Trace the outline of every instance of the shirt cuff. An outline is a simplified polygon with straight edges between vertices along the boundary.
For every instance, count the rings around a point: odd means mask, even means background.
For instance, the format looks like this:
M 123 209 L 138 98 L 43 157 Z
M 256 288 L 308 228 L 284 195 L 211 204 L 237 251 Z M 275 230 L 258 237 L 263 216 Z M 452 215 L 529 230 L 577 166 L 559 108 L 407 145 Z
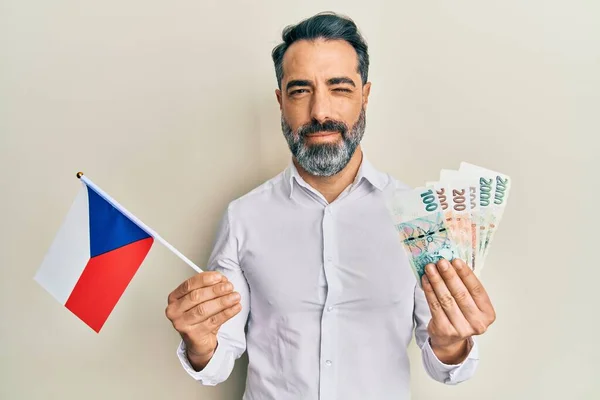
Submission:
M 219 344 L 208 364 L 200 371 L 195 371 L 187 357 L 185 344 L 183 339 L 177 349 L 177 355 L 184 369 L 190 376 L 204 385 L 210 386 L 214 386 L 225 380 L 221 378 L 224 370 L 229 370 L 226 366 L 229 362 L 227 353 L 224 345 Z
M 469 353 L 463 362 L 459 364 L 446 364 L 440 361 L 431 347 L 429 337 L 422 346 L 422 352 L 424 361 L 428 367 L 427 370 L 434 379 L 447 384 L 456 384 L 466 380 L 474 375 L 479 359 L 479 352 L 477 343 L 472 337 L 468 339 L 471 347 Z

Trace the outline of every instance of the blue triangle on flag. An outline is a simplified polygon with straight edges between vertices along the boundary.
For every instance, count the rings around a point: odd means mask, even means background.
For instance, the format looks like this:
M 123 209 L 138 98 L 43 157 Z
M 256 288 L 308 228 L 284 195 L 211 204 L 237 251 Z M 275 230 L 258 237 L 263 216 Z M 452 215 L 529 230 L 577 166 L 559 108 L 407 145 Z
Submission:
M 88 186 L 89 221 L 90 235 L 90 248 L 91 258 L 122 247 L 137 241 L 151 237 L 147 233 Z

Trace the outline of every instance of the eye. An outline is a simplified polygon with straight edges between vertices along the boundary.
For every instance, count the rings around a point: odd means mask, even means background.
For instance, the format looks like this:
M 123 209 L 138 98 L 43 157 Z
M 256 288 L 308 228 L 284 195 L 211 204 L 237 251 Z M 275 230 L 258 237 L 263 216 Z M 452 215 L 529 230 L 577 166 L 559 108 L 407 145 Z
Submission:
M 295 89 L 297 90 L 293 90 L 288 94 L 291 96 L 298 94 L 304 93 L 309 91 L 306 89 Z
M 352 91 L 350 89 L 344 88 L 335 88 L 334 91 L 342 92 L 351 93 Z

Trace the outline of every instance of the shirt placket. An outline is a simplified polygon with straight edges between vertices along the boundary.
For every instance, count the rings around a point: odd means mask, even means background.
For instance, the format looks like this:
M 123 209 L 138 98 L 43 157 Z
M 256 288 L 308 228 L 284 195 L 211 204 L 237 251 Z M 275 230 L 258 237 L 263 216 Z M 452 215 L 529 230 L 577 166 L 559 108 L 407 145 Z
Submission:
M 324 208 L 322 227 L 323 233 L 323 265 L 327 288 L 324 306 L 321 319 L 321 327 L 320 368 L 320 375 L 319 398 L 322 400 L 332 400 L 337 398 L 337 371 L 339 358 L 337 356 L 337 349 L 335 341 L 337 333 L 337 316 L 336 301 L 338 298 L 340 287 L 338 275 L 336 269 L 336 265 L 338 257 L 337 252 L 337 248 L 335 239 L 336 235 L 334 222 L 335 214 L 334 206 L 330 204 Z

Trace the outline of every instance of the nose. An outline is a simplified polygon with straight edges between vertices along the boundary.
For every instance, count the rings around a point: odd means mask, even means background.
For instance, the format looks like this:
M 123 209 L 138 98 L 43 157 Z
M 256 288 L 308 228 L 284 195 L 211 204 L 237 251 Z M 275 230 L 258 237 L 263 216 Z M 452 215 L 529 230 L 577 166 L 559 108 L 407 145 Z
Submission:
M 323 123 L 332 117 L 331 112 L 331 100 L 328 95 L 326 90 L 316 90 L 313 96 L 311 104 L 311 118 L 319 122 L 319 123 Z

